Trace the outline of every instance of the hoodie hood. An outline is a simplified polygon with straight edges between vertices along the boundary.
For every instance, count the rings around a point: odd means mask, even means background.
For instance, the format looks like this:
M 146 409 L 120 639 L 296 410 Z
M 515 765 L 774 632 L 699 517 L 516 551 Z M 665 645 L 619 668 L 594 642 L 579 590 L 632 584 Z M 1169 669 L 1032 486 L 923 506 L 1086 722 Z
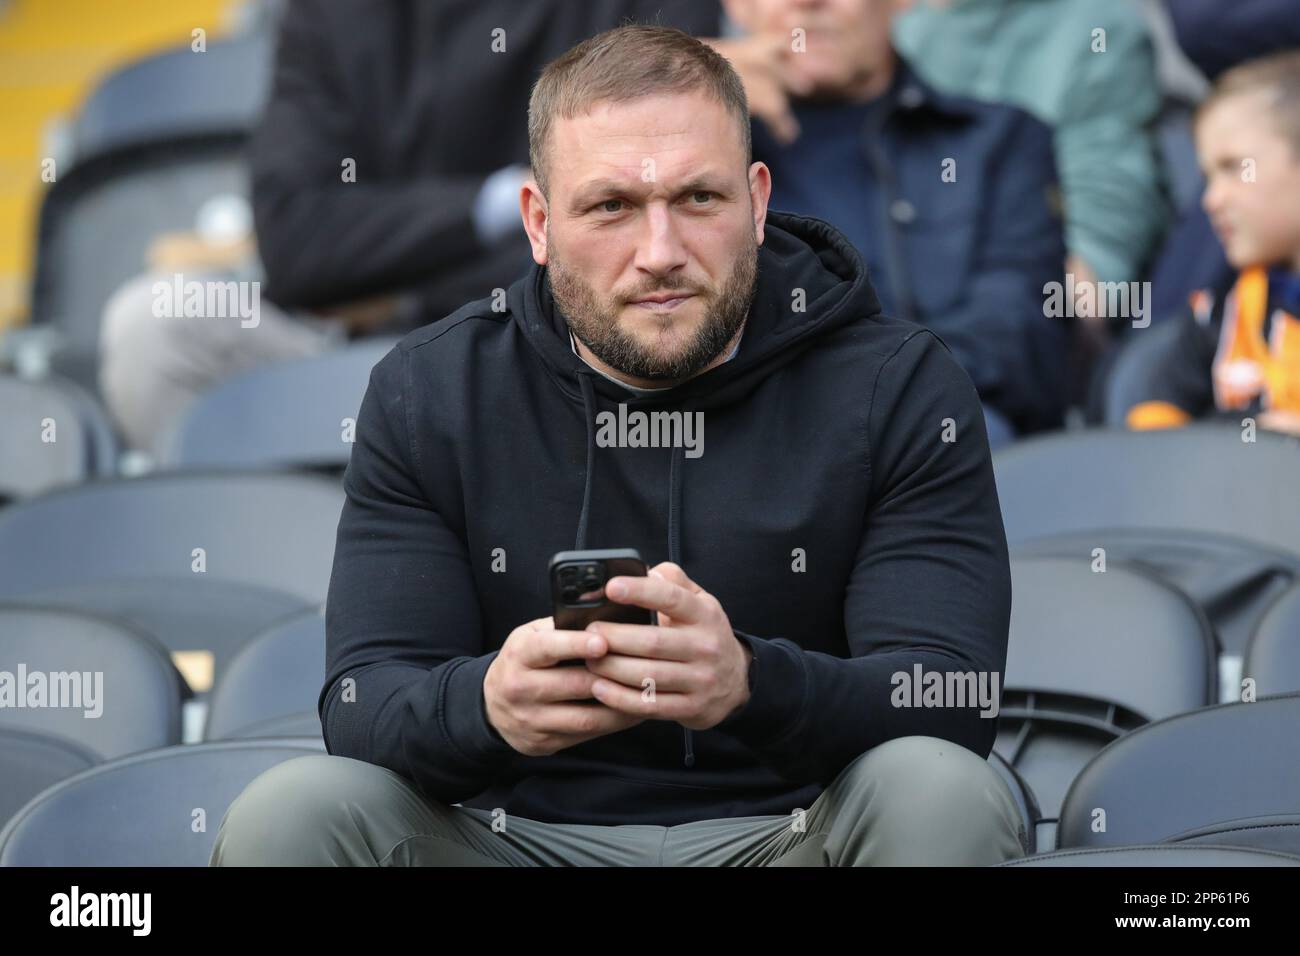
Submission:
M 775 370 L 795 359 L 817 340 L 847 323 L 869 319 L 881 310 L 860 255 L 845 236 L 824 220 L 769 210 L 758 255 L 755 292 L 738 351 L 732 359 L 685 382 L 649 396 L 640 396 L 619 387 L 590 367 L 572 350 L 567 322 L 553 300 L 545 267 L 534 264 L 524 280 L 511 286 L 511 313 L 559 389 L 583 406 L 587 432 L 583 503 L 576 521 L 574 550 L 585 550 L 595 470 L 597 394 L 632 408 L 671 406 L 686 416 L 740 399 Z M 670 562 L 681 564 L 681 500 L 685 451 L 680 445 L 671 449 L 668 475 L 667 554 Z M 692 731 L 684 728 L 684 764 L 695 766 Z M 796 290 L 803 290 L 801 309 L 796 312 Z

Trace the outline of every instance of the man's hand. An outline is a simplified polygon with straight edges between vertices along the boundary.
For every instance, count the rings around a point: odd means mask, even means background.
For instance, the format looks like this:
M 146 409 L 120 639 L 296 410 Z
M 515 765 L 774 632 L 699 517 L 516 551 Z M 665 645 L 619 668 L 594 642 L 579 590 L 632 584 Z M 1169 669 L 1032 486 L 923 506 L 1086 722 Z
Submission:
M 528 756 L 543 756 L 640 724 L 645 717 L 616 711 L 593 699 L 592 684 L 598 678 L 585 667 L 557 666 L 560 661 L 585 658 L 589 661 L 603 656 L 609 648 L 604 639 L 591 633 L 555 630 L 550 617 L 529 622 L 513 630 L 484 676 L 483 693 L 489 722 L 513 749 Z
M 811 82 L 798 69 L 788 34 L 755 34 L 737 38 L 710 38 L 702 40 L 727 59 L 741 78 L 751 115 L 761 119 L 780 143 L 789 144 L 799 137 L 800 130 L 789 104 L 790 95 L 805 95 L 811 91 Z
M 609 653 L 588 658 L 585 670 L 604 679 L 593 682 L 592 692 L 601 703 L 621 713 L 645 718 L 673 720 L 694 731 L 712 728 L 743 706 L 749 700 L 748 669 L 752 653 L 735 635 L 718 600 L 693 581 L 675 564 L 664 562 L 649 571 L 647 577 L 617 576 L 606 582 L 607 599 L 659 611 L 659 626 L 597 622 L 588 626 L 587 634 L 597 634 L 608 641 Z

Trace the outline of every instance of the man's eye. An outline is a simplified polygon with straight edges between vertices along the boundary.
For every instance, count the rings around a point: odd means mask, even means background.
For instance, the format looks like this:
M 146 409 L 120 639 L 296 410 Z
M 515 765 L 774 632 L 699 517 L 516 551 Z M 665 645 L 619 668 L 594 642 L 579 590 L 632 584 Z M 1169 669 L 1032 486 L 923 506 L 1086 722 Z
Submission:
M 695 204 L 702 204 L 711 201 L 714 195 L 711 191 L 697 191 L 692 194 L 692 199 L 696 201 Z
M 601 203 L 599 207 L 602 212 L 613 213 L 620 212 L 622 200 L 618 199 L 607 199 Z M 611 203 L 614 206 L 611 208 Z

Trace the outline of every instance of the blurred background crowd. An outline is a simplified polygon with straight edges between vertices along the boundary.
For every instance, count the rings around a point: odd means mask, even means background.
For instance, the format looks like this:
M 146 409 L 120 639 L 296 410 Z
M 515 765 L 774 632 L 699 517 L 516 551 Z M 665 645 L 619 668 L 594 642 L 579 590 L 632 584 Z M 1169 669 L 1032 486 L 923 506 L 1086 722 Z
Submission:
M 230 791 L 288 753 L 262 748 L 233 770 L 233 739 L 287 735 L 318 748 L 324 601 L 351 432 L 370 369 L 400 335 L 512 284 L 532 263 L 518 208 L 528 169 L 527 101 L 541 67 L 583 38 L 630 20 L 676 26 L 712 44 L 741 74 L 753 117 L 754 157 L 773 169 L 772 208 L 827 219 L 859 249 L 885 310 L 934 328 L 972 378 L 983 401 L 1013 563 L 1016 599 L 996 760 L 1025 776 L 1026 816 L 1054 818 L 1081 767 L 1159 721 L 1254 693 L 1293 694 L 1270 710 L 1234 708 L 1175 747 L 1169 733 L 1124 768 L 1131 782 L 1150 772 L 1183 795 L 1160 832 L 1300 807 L 1300 779 L 1258 781 L 1254 769 L 1292 761 L 1300 662 L 1300 513 L 1294 506 L 1300 427 L 1300 0 L 60 0 L 0 0 L 0 665 L 135 668 L 111 724 L 17 711 L 0 712 L 0 823 L 49 785 L 24 811 L 29 841 L 0 839 L 0 860 L 98 861 L 206 861 L 206 852 L 154 834 L 148 800 L 184 787 Z M 108 775 L 59 791 L 71 773 L 132 755 L 164 753 L 184 739 L 184 760 L 215 760 L 204 774 L 131 770 L 130 801 L 90 799 Z M 1155 842 L 1150 831 L 1098 833 L 1062 815 L 1065 842 Z M 140 818 L 43 842 L 40 819 L 66 836 L 96 813 L 131 813 Z M 1198 750 L 1213 764 L 1213 788 L 1179 782 Z
M 1286 333 L 1300 313 L 1300 52 L 1300 11 L 1291 0 L 453 0 L 325 3 L 320 0 L 49 5 L 11 0 L 0 13 L 0 40 L 16 109 L 6 131 L 0 323 L 4 361 L 24 374 L 61 373 L 100 397 L 126 447 L 156 458 L 193 398 L 235 375 L 271 363 L 318 355 L 359 337 L 401 334 L 510 284 L 531 262 L 518 211 L 518 187 L 527 176 L 526 99 L 541 66 L 580 39 L 629 19 L 675 25 L 713 43 L 741 73 L 752 108 L 755 156 L 774 170 L 773 208 L 821 217 L 842 229 L 862 254 L 886 310 L 935 328 L 968 371 L 985 401 L 992 445 L 1081 421 L 1151 428 L 1237 412 L 1261 415 L 1263 426 L 1295 431 L 1300 420 L 1300 349 Z M 181 321 L 159 306 L 158 281 L 193 280 L 259 283 L 260 322 Z

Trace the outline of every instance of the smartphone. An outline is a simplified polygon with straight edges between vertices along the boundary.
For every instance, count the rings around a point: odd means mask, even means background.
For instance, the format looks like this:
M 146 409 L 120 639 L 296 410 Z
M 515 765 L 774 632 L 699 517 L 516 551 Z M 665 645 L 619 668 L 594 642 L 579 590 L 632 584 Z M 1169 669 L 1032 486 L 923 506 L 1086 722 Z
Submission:
M 657 618 L 654 611 L 636 606 L 611 602 L 605 597 L 604 588 L 607 580 L 616 576 L 646 576 L 646 564 L 635 549 L 613 549 L 606 550 L 568 551 L 555 554 L 550 563 L 549 572 L 552 597 L 554 627 L 560 630 L 583 630 L 595 620 L 637 624 L 656 624 Z

